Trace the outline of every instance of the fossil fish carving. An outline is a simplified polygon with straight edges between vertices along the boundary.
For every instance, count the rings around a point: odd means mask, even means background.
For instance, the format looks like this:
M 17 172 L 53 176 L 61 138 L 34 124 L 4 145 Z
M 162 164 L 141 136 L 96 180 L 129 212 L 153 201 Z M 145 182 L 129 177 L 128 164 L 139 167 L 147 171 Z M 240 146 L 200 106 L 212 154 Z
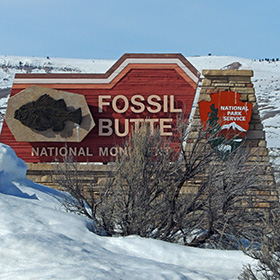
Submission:
M 80 124 L 82 120 L 81 108 L 74 111 L 69 111 L 65 102 L 63 99 L 56 100 L 51 97 L 47 94 L 44 94 L 35 101 L 30 102 L 23 105 L 18 109 L 14 112 L 14 118 L 20 121 L 24 125 L 30 128 L 35 129 L 39 131 L 44 131 L 51 128 L 55 132 L 59 132 L 63 130 L 65 125 L 64 122 L 69 120 L 75 123 Z

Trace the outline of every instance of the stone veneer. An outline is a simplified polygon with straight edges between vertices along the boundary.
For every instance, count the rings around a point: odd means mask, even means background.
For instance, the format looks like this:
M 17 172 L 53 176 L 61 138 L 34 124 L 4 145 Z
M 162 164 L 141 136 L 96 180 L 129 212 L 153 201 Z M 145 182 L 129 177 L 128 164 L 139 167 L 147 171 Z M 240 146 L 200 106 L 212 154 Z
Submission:
M 255 93 L 251 79 L 253 72 L 252 70 L 203 70 L 202 73 L 204 77 L 202 81 L 202 85 L 198 99 L 198 103 L 203 100 L 207 101 L 211 101 L 211 94 L 224 91 L 230 91 L 237 92 L 241 95 L 240 100 L 244 102 L 250 102 L 253 106 L 251 120 L 249 124 L 249 129 L 246 135 L 245 142 L 246 147 L 248 147 L 251 155 L 248 164 L 255 164 L 256 160 L 262 166 L 264 171 L 261 175 L 262 189 L 249 194 L 255 208 L 274 208 L 279 202 L 279 198 L 273 174 L 273 171 L 269 162 L 268 151 L 265 138 L 265 133 L 261 121 L 257 103 Z M 188 138 L 190 143 L 196 138 L 201 127 L 201 122 L 199 110 L 199 105 L 197 104 L 191 123 L 190 133 Z
M 203 79 L 198 102 L 204 100 L 211 101 L 211 94 L 223 91 L 232 91 L 237 92 L 241 95 L 240 100 L 244 102 L 248 101 L 252 103 L 253 107 L 252 111 L 252 115 L 245 141 L 245 145 L 249 147 L 251 155 L 250 162 L 254 165 L 256 161 L 263 166 L 265 172 L 261 175 L 262 189 L 249 194 L 250 199 L 255 208 L 262 209 L 272 208 L 279 204 L 279 198 L 272 170 L 269 162 L 268 151 L 266 147 L 265 135 L 261 121 L 257 103 L 255 93 L 251 79 L 253 75 L 253 71 L 249 70 L 203 70 L 204 79 Z M 98 186 L 105 183 L 107 174 L 115 169 L 112 165 L 105 165 L 87 164 L 77 163 L 78 171 L 86 185 L 93 179 L 96 187 L 98 193 Z M 51 174 L 55 165 L 50 163 L 28 163 L 28 177 L 36 182 L 57 188 L 58 186 L 52 181 Z M 188 140 L 190 142 L 196 138 L 201 127 L 199 108 L 197 104 L 192 120 Z M 196 181 L 191 183 L 193 187 L 194 192 L 198 183 L 202 182 L 197 177 Z

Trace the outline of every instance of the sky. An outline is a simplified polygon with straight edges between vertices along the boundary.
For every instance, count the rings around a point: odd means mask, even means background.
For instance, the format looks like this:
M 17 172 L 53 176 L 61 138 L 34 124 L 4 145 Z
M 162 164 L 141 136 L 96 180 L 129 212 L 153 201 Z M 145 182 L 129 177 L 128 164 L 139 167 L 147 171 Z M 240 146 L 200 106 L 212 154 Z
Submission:
M 181 53 L 185 56 L 208 55 L 225 55 L 256 59 L 263 58 L 275 58 L 280 57 L 280 0 L 238 0 L 232 1 L 222 0 L 91 0 L 0 0 L 0 55 L 55 57 L 96 59 L 117 59 L 125 53 Z

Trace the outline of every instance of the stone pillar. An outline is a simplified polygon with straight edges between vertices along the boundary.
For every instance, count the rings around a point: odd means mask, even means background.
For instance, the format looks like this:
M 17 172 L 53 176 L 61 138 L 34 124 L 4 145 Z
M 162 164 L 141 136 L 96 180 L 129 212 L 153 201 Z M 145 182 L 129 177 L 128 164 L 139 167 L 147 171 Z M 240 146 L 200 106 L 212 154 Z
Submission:
M 279 202 L 278 192 L 276 186 L 271 166 L 269 162 L 268 151 L 265 138 L 265 134 L 261 120 L 256 99 L 255 93 L 251 79 L 253 72 L 252 70 L 203 70 L 202 73 L 204 77 L 202 81 L 202 85 L 198 99 L 198 102 L 205 100 L 206 101 L 211 101 L 211 95 L 218 92 L 229 91 L 237 92 L 241 95 L 240 100 L 244 102 L 250 102 L 253 106 L 251 119 L 244 143 L 248 148 L 251 155 L 248 164 L 255 164 L 257 162 L 262 166 L 264 171 L 261 175 L 262 189 L 250 194 L 250 198 L 256 208 L 274 208 Z M 201 126 L 201 122 L 199 109 L 199 105 L 197 104 L 191 123 L 190 136 L 188 141 L 192 142 L 195 138 Z

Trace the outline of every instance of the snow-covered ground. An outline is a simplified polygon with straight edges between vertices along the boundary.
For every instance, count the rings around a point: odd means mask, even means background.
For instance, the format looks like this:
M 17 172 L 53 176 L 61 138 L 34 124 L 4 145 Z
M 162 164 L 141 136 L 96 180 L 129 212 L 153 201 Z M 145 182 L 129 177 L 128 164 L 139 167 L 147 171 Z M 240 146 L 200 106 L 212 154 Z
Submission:
M 141 238 L 137 236 L 124 237 L 112 237 L 98 236 L 89 230 L 92 226 L 91 221 L 84 217 L 65 212 L 59 202 L 60 192 L 41 185 L 36 184 L 26 178 L 27 167 L 23 161 L 17 158 L 13 150 L 4 144 L 0 144 L 0 280 L 31 280 L 60 279 L 83 280 L 132 280 L 143 279 L 170 280 L 183 279 L 195 280 L 210 279 L 214 280 L 225 279 L 237 279 L 242 270 L 242 266 L 252 261 L 240 251 L 226 251 L 192 248 L 168 243 L 156 240 Z

